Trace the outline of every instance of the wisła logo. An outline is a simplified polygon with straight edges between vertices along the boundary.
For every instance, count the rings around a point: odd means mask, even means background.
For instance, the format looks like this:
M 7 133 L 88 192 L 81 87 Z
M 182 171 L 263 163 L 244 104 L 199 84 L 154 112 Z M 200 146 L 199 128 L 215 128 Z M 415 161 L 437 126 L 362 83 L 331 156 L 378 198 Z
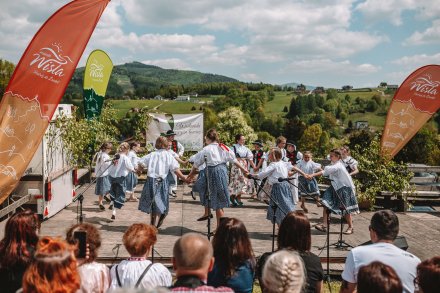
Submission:
M 417 78 L 415 81 L 411 82 L 411 90 L 414 90 L 418 92 L 427 94 L 432 95 L 436 95 L 437 93 L 437 88 L 439 87 L 440 83 L 439 81 L 433 81 L 431 75 L 427 74 L 425 75 Z
M 73 63 L 69 56 L 62 56 L 62 48 L 60 44 L 53 43 L 50 47 L 44 47 L 40 49 L 38 53 L 34 53 L 33 55 L 35 58 L 31 61 L 30 66 L 35 65 L 37 66 L 37 68 L 45 72 L 45 73 L 60 77 L 64 77 L 64 66 L 69 63 Z
M 104 71 L 104 65 L 100 64 L 96 59 L 94 59 L 90 66 L 90 77 L 97 78 L 103 78 L 104 76 L 103 69 Z

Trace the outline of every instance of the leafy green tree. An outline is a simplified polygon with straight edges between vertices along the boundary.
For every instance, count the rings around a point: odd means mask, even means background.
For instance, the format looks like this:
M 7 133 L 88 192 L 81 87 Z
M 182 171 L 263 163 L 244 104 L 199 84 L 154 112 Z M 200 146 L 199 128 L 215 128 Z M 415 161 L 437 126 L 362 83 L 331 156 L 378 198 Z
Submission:
M 379 106 L 375 100 L 373 99 L 372 99 L 368 101 L 365 109 L 370 112 L 373 112 L 377 110 Z
M 288 108 L 289 107 L 285 106 L 284 105 L 283 112 L 287 113 L 288 112 Z
M 313 124 L 305 129 L 303 134 L 299 142 L 300 148 L 303 150 L 307 150 L 313 152 L 311 153 L 316 153 L 319 149 L 319 141 L 322 134 L 322 129 L 320 124 Z
M 298 116 L 288 120 L 285 126 L 284 133 L 285 137 L 289 140 L 298 141 L 300 140 L 307 126 L 306 125 Z
M 248 141 L 256 140 L 257 136 L 252 127 L 249 126 L 246 120 L 245 115 L 239 108 L 233 107 L 223 112 L 219 113 L 218 117 L 217 130 L 219 134 L 221 141 L 227 144 L 231 144 L 235 143 L 234 139 L 235 135 L 240 134 L 244 135 Z
M 328 89 L 327 92 L 327 100 L 332 99 L 333 99 L 337 100 L 338 98 L 337 90 L 335 89 Z
M 213 111 L 210 107 L 206 107 L 203 109 L 204 115 L 204 132 L 212 128 L 215 128 L 218 122 L 218 117 L 215 111 Z
M 2 97 L 11 77 L 15 69 L 15 65 L 12 63 L 8 61 L 1 59 L 0 60 L 0 101 Z

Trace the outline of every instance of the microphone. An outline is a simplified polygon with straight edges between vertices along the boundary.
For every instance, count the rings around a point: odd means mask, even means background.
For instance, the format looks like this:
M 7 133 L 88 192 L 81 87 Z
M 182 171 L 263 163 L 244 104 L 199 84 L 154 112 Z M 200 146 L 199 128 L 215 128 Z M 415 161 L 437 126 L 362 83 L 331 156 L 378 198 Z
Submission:
M 248 174 L 247 177 L 249 179 L 254 179 L 257 178 L 252 175 L 252 174 Z
M 285 178 L 279 177 L 278 180 L 278 182 L 280 182 L 293 180 L 296 178 L 288 178 L 290 177 Z
M 112 162 L 116 161 L 120 159 L 120 154 L 119 153 L 115 155 L 112 159 L 106 160 L 104 161 L 107 162 Z

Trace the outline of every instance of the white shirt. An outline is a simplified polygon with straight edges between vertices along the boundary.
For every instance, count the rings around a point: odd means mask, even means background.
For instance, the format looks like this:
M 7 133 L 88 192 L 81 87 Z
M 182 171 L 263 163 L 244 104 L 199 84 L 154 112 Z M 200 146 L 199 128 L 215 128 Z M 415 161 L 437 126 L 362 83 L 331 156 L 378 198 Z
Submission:
M 133 166 L 137 166 L 139 158 L 140 157 L 138 157 L 136 152 L 132 150 L 130 150 L 127 156 L 129 157 Z
M 112 161 L 111 165 L 112 164 L 109 169 L 109 176 L 110 176 L 114 178 L 127 176 L 129 173 L 134 171 L 134 167 L 131 162 L 127 155 L 124 154 L 120 154 L 120 158 L 113 163 Z
M 358 163 L 355 159 L 350 156 L 348 156 L 344 159 L 342 159 L 342 161 L 343 163 L 346 168 L 349 167 L 352 171 L 356 169 L 357 169 Z
M 357 283 L 357 276 L 360 267 L 368 264 L 374 261 L 379 261 L 392 267 L 396 272 L 402 282 L 403 288 L 403 292 L 411 293 L 414 292 L 414 279 L 416 276 L 416 266 L 420 263 L 420 259 L 412 254 L 401 249 L 392 244 L 388 243 L 379 242 L 374 244 L 353 248 L 349 253 L 346 260 L 344 270 L 341 277 L 346 281 L 352 283 Z
M 111 163 L 110 156 L 105 152 L 100 151 L 100 152 L 97 153 L 96 165 L 95 168 L 95 176 L 98 177 L 104 177 L 108 175 L 109 174 L 108 169 Z
M 143 272 L 147 266 L 151 264 L 151 261 L 147 260 L 123 260 L 118 266 L 118 271 L 122 287 L 127 288 L 134 288 L 136 283 Z M 155 263 L 149 270 L 142 280 L 138 288 L 147 289 L 152 289 L 158 287 L 158 286 L 167 287 L 171 286 L 172 282 L 172 278 L 171 274 L 167 268 L 163 265 L 159 263 Z M 115 271 L 116 265 L 111 268 L 110 274 L 111 280 L 110 289 L 114 289 L 119 288 L 117 280 Z
M 253 155 L 250 149 L 243 145 L 238 144 L 234 144 L 231 149 L 232 149 L 233 153 L 238 155 L 237 158 L 240 158 L 252 160 L 253 159 Z
M 171 149 L 166 150 L 171 154 L 173 158 L 179 158 L 180 157 L 179 154 L 178 154 Z
M 307 162 L 303 160 L 300 160 L 297 165 L 296 167 L 303 171 L 304 173 L 309 174 L 313 174 L 316 170 L 321 168 L 321 164 L 313 162 L 314 161 L 310 160 Z
M 99 263 L 95 262 L 86 263 L 78 267 L 77 270 L 80 276 L 81 282 L 81 286 L 77 293 L 102 293 L 107 291 L 109 287 L 110 283 L 110 271 L 108 267 L 104 264 Z
M 217 166 L 217 165 L 229 162 L 237 162 L 235 155 L 231 149 L 224 145 L 221 145 L 225 148 L 223 148 L 217 143 L 211 143 L 205 147 L 194 156 L 194 167 L 199 168 L 204 162 L 205 155 L 207 158 L 207 165 L 210 166 Z
M 169 172 L 173 172 L 179 169 L 179 164 L 173 156 L 168 150 L 164 149 L 160 149 L 149 154 L 139 159 L 139 164 L 141 164 L 147 168 L 147 175 L 148 177 L 165 179 Z
M 276 162 L 273 162 L 267 166 L 265 170 L 254 175 L 259 179 L 263 179 L 267 177 L 270 184 L 272 184 L 279 183 L 278 178 L 287 178 L 288 176 L 288 171 L 289 171 L 293 169 L 293 165 L 289 162 L 280 161 Z
M 339 161 L 333 164 L 329 165 L 324 168 L 323 176 L 328 176 L 331 181 L 331 185 L 335 188 L 333 189 L 338 190 L 343 187 L 349 187 L 353 190 L 353 195 L 355 195 L 355 187 L 351 177 L 343 164 L 340 160 Z
M 201 171 L 205 169 L 206 168 L 206 164 L 204 163 L 198 167 L 198 170 Z M 195 158 L 196 154 L 195 154 L 191 156 L 188 161 L 191 163 L 194 163 Z

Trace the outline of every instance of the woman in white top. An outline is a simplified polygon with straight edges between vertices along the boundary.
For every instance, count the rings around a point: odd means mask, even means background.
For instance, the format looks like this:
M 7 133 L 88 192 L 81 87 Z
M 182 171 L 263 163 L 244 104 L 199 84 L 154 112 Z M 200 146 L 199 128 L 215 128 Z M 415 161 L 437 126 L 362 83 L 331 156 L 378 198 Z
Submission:
M 215 129 L 209 129 L 205 137 L 206 146 L 194 156 L 194 163 L 191 171 L 187 178 L 187 182 L 190 182 L 195 175 L 198 168 L 206 162 L 207 167 L 205 169 L 207 180 L 200 181 L 199 192 L 202 197 L 207 197 L 207 182 L 209 182 L 209 194 L 211 199 L 210 208 L 216 211 L 217 225 L 218 227 L 220 219 L 224 214 L 223 207 L 229 207 L 229 200 L 230 196 L 228 188 L 228 174 L 226 164 L 228 162 L 232 162 L 246 174 L 247 174 L 247 170 L 245 169 L 238 163 L 232 150 L 225 145 L 219 142 L 218 134 Z M 205 202 L 205 214 L 201 219 L 205 218 L 206 220 L 210 213 L 208 206 L 208 199 Z
M 135 189 L 138 183 L 138 180 L 136 172 L 131 172 L 127 175 L 126 180 L 126 191 L 127 195 L 129 195 L 128 201 L 138 201 L 134 194 Z M 138 159 L 137 153 L 140 149 L 140 143 L 136 141 L 131 143 L 130 144 L 130 150 L 128 153 L 128 158 L 130 159 L 133 166 L 136 167 L 138 163 L 139 157 Z
M 94 161 L 96 161 L 95 172 L 96 179 L 95 194 L 98 195 L 98 205 L 101 210 L 105 210 L 103 203 L 103 199 L 105 195 L 109 193 L 111 187 L 108 175 L 108 170 L 111 164 L 109 153 L 111 152 L 113 146 L 110 142 L 106 142 L 101 145 L 100 150 L 95 156 Z
M 278 178 L 287 178 L 289 175 L 289 171 L 294 170 L 303 175 L 305 175 L 302 171 L 294 166 L 289 162 L 282 161 L 282 154 L 280 148 L 272 148 L 269 154 L 269 158 L 272 162 L 265 170 L 252 176 L 259 179 L 268 178 L 268 182 L 272 185 L 271 196 L 267 213 L 267 219 L 274 223 L 274 200 L 278 203 L 275 213 L 275 222 L 280 225 L 285 216 L 290 212 L 295 210 L 295 203 L 294 203 L 291 191 L 290 184 L 286 181 L 279 182 Z
M 153 226 L 141 223 L 137 223 L 130 226 L 124 234 L 123 239 L 123 243 L 130 256 L 129 258 L 116 265 L 111 268 L 110 273 L 111 280 L 110 289 L 115 289 L 120 287 L 125 288 L 137 288 L 147 290 L 159 287 L 167 287 L 171 286 L 172 280 L 171 274 L 167 268 L 160 263 L 153 263 L 147 258 L 157 240 L 157 229 Z
M 346 145 L 340 148 L 340 149 L 342 157 L 342 161 L 350 176 L 352 176 L 358 173 L 359 173 L 358 164 L 358 163 L 354 158 L 350 156 L 350 150 L 348 146 Z
M 299 194 L 301 198 L 301 207 L 305 213 L 308 213 L 308 210 L 305 205 L 305 200 L 306 196 L 313 196 L 318 197 L 320 194 L 317 182 L 315 178 L 309 180 L 303 176 L 299 176 L 298 180 Z M 309 150 L 303 153 L 303 158 L 298 162 L 297 167 L 307 174 L 312 174 L 317 171 L 321 171 L 321 164 L 315 163 L 312 159 L 312 154 Z
M 126 176 L 131 172 L 135 171 L 134 167 L 131 162 L 127 155 L 129 148 L 129 144 L 126 142 L 122 142 L 118 148 L 119 159 L 116 155 L 109 169 L 109 177 L 111 185 L 110 193 L 110 197 L 112 201 L 109 208 L 113 210 L 111 219 L 115 219 L 116 213 L 116 209 L 121 209 L 125 202 L 126 180 Z
M 231 169 L 229 188 L 231 194 L 230 199 L 233 206 L 242 206 L 241 195 L 247 192 L 249 183 L 248 179 L 243 173 L 237 166 L 233 165 Z M 241 134 L 237 134 L 235 137 L 236 144 L 232 145 L 232 149 L 238 162 L 244 169 L 248 170 L 249 163 L 252 169 L 256 167 L 253 161 L 253 155 L 251 151 L 244 145 L 245 141 L 245 137 Z
M 80 276 L 81 289 L 77 293 L 103 293 L 107 291 L 110 285 L 110 273 L 109 269 L 106 265 L 95 261 L 98 256 L 98 250 L 101 246 L 101 236 L 99 230 L 94 225 L 87 223 L 80 224 L 77 224 L 71 227 L 67 232 L 66 239 L 69 244 L 77 245 L 77 240 L 74 236 L 75 232 L 80 231 L 86 232 L 86 240 L 88 252 L 86 258 L 79 261 L 77 270 Z
M 325 192 L 322 198 L 322 204 L 324 205 L 323 216 L 323 224 L 316 225 L 315 228 L 326 233 L 327 227 L 327 220 L 329 215 L 327 210 L 335 214 L 344 215 L 348 226 L 347 230 L 343 233 L 348 234 L 353 234 L 353 223 L 351 214 L 356 213 L 360 213 L 355 194 L 355 188 L 352 179 L 341 160 L 342 156 L 339 149 L 332 149 L 330 155 L 331 165 L 325 167 L 324 170 L 310 175 L 304 176 L 309 179 L 321 175 L 328 176 L 331 181 L 331 185 Z
M 147 168 L 147 180 L 144 185 L 139 204 L 139 210 L 151 215 L 151 224 L 155 226 L 157 218 L 160 218 L 157 224 L 157 228 L 161 226 L 169 210 L 169 199 L 170 183 L 167 177 L 170 172 L 175 174 L 185 182 L 186 178 L 180 171 L 178 162 L 168 150 L 168 140 L 164 137 L 158 137 L 155 144 L 156 151 L 153 152 L 143 157 L 139 161 L 139 165 Z

